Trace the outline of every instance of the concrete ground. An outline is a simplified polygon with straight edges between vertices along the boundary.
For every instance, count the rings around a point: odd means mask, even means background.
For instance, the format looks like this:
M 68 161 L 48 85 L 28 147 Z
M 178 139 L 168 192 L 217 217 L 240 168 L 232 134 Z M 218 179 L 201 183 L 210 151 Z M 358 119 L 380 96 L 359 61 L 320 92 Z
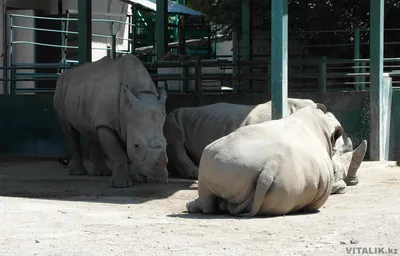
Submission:
M 93 255 L 97 256 L 124 255 L 275 255 L 329 255 L 364 254 L 383 246 L 383 252 L 400 253 L 400 168 L 371 167 L 359 170 L 360 183 L 356 186 L 347 188 L 346 194 L 331 196 L 319 213 L 306 215 L 291 215 L 279 217 L 246 219 L 227 216 L 208 216 L 185 213 L 185 203 L 196 196 L 196 183 L 173 178 L 167 186 L 142 185 L 126 189 L 116 189 L 108 187 L 108 178 L 88 176 L 69 176 L 66 169 L 55 161 L 28 161 L 9 161 L 0 163 L 0 255 L 36 255 L 40 256 L 53 255 L 67 256 L 74 255 Z

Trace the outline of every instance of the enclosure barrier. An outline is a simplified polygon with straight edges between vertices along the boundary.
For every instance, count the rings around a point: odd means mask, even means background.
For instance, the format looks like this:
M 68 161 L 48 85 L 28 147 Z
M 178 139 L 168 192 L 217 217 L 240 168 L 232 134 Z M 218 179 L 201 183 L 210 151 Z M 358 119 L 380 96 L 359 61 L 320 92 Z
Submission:
M 194 81 L 195 84 L 193 92 L 198 93 L 211 92 L 216 92 L 216 90 L 205 90 L 202 82 L 214 80 L 221 81 L 240 82 L 244 80 L 253 81 L 261 81 L 265 86 L 261 89 L 256 89 L 246 90 L 246 92 L 269 91 L 270 78 L 269 73 L 270 62 L 266 61 L 238 61 L 216 60 L 190 60 L 186 61 L 159 61 L 148 63 L 143 63 L 149 71 L 161 68 L 194 68 L 194 74 L 183 72 L 174 74 L 168 73 L 151 74 L 154 82 L 160 81 L 165 82 L 168 89 L 168 81 Z M 347 79 L 347 81 L 340 82 L 340 84 L 351 85 L 353 90 L 364 90 L 368 89 L 369 81 L 367 81 L 369 77 L 368 65 L 369 59 L 350 60 L 329 59 L 323 58 L 320 60 L 310 60 L 303 63 L 296 61 L 289 62 L 290 66 L 307 65 L 315 68 L 307 73 L 290 73 L 290 79 L 308 79 L 313 81 L 314 86 L 306 86 L 309 88 L 291 87 L 291 91 L 313 91 L 317 90 L 321 92 L 342 90 L 344 89 L 337 87 L 338 83 L 331 79 Z M 61 72 L 54 74 L 24 73 L 17 73 L 15 70 L 38 69 L 52 68 L 62 70 L 68 69 L 76 64 L 48 64 L 23 64 L 5 67 L 0 67 L 2 69 L 13 70 L 17 76 L 9 79 L 2 79 L 6 81 L 30 81 L 57 80 Z M 29 92 L 33 93 L 54 92 L 55 88 L 17 88 L 13 87 L 9 94 L 24 93 Z M 237 75 L 230 73 L 205 73 L 201 70 L 208 67 L 216 67 L 223 70 L 236 68 L 238 71 Z M 251 73 L 246 73 L 242 72 L 243 67 L 249 67 L 254 70 L 257 69 L 267 70 L 267 72 Z M 400 76 L 400 70 L 393 70 L 389 72 L 385 69 L 385 72 L 392 77 L 396 77 Z M 237 83 L 233 83 L 229 91 L 237 92 L 242 90 Z M 389 58 L 384 59 L 384 63 L 399 62 L 400 58 Z M 360 66 L 366 72 L 360 73 L 350 72 Z M 189 88 L 181 88 L 180 92 L 185 93 L 190 92 Z M 393 65 L 386 65 L 386 69 L 390 68 L 396 68 L 399 66 Z M 336 70 L 347 68 L 349 72 L 341 72 Z M 358 83 L 355 79 L 360 76 L 363 81 Z M 400 82 L 393 82 L 394 86 Z

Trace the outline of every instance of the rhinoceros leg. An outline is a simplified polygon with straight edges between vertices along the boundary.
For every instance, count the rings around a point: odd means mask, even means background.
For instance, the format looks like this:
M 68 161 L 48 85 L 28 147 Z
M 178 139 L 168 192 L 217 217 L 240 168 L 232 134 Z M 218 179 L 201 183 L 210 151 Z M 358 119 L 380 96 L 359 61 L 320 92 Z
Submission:
M 346 186 L 347 186 L 345 182 L 342 180 L 338 180 L 340 181 L 335 182 L 333 185 L 331 194 L 344 194 L 345 192 Z
M 93 162 L 94 166 L 94 175 L 99 176 L 111 176 L 112 174 L 111 170 L 107 167 L 105 160 L 107 156 L 105 154 L 99 142 L 91 141 L 90 146 L 90 150 L 89 157 L 92 162 Z
M 191 160 L 187 154 L 186 149 L 183 143 L 172 143 L 167 145 L 167 154 L 170 162 L 173 163 L 174 167 L 178 170 L 179 174 L 180 177 L 188 179 L 196 179 L 198 176 L 198 168 Z
M 217 209 L 216 210 L 217 202 L 217 196 L 212 193 L 204 183 L 200 180 L 199 179 L 198 186 L 198 198 L 188 202 L 186 205 L 188 212 L 193 213 L 201 213 L 210 214 L 214 213 Z
M 111 186 L 120 188 L 132 186 L 132 181 L 129 175 L 127 156 L 125 151 L 122 147 L 118 135 L 114 131 L 108 128 L 104 127 L 99 127 L 97 131 L 100 141 L 101 146 L 105 153 L 112 162 L 112 171 Z
M 65 122 L 60 120 L 60 125 L 63 132 L 66 138 L 67 149 L 71 157 L 71 161 L 69 165 L 68 166 L 68 170 L 71 175 L 85 175 L 88 173 L 87 172 L 84 166 L 82 154 L 82 150 L 79 139 L 79 132 L 73 127 L 69 124 L 65 123 Z

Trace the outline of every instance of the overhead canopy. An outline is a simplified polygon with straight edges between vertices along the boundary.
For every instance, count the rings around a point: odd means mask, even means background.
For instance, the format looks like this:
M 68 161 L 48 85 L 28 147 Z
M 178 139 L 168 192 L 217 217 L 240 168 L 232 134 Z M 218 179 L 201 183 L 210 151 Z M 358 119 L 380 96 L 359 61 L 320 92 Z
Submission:
M 179 14 L 185 14 L 195 16 L 205 16 L 202 13 L 194 10 L 178 3 L 168 0 L 168 13 Z M 123 2 L 129 2 L 133 4 L 138 4 L 143 6 L 155 12 L 157 8 L 156 1 L 157 0 L 129 0 Z

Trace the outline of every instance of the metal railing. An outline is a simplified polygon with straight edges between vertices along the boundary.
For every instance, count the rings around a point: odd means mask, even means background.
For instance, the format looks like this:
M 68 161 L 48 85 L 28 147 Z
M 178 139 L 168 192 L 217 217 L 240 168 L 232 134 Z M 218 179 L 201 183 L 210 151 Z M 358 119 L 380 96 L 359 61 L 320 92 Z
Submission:
M 202 60 L 177 61 L 160 61 L 149 63 L 143 63 L 146 68 L 150 71 L 168 68 L 181 68 L 180 73 L 173 73 L 169 70 L 155 74 L 151 74 L 154 82 L 165 81 L 167 89 L 172 81 L 181 81 L 180 88 L 174 90 L 169 87 L 170 92 L 190 93 L 225 92 L 258 92 L 265 91 L 269 92 L 270 88 L 270 62 L 266 61 L 240 61 Z M 320 60 L 312 60 L 304 62 L 300 61 L 290 61 L 289 65 L 291 72 L 289 72 L 289 91 L 313 91 L 317 90 L 321 92 L 327 91 L 348 90 L 369 90 L 369 59 L 361 59 L 357 60 L 349 59 L 329 59 L 323 58 Z M 15 73 L 19 75 L 14 78 L 4 80 L 11 81 L 28 81 L 57 80 L 61 72 L 54 74 Z M 50 68 L 61 69 L 67 69 L 71 67 L 71 64 L 52 64 L 30 64 L 8 67 L 0 67 L 0 69 L 17 70 Z M 54 92 L 55 88 L 15 88 L 10 94 L 24 93 L 28 92 L 35 93 L 50 93 Z M 395 78 L 400 76 L 400 70 L 392 69 L 400 66 L 400 65 L 386 65 L 384 72 Z M 237 74 L 232 73 L 212 72 L 203 72 L 207 68 L 218 68 L 219 70 L 234 69 L 238 70 Z M 241 88 L 241 82 L 245 80 L 250 81 L 254 83 L 259 82 L 259 86 L 253 86 L 253 88 Z M 294 71 L 299 65 L 308 66 L 309 70 L 306 72 L 298 73 Z M 400 62 L 400 58 L 387 58 L 383 61 L 387 63 Z M 252 70 L 262 69 L 262 72 L 257 72 L 243 73 L 244 67 L 248 67 Z M 216 81 L 221 83 L 213 86 L 207 86 L 208 81 Z M 295 81 L 307 79 L 306 84 L 297 83 Z M 393 86 L 400 84 L 400 81 L 393 79 Z M 363 72 L 357 73 L 353 71 L 359 67 Z M 187 85 L 191 80 L 195 85 L 191 87 Z M 185 69 L 192 69 L 194 72 L 184 72 Z M 344 88 L 337 85 L 347 86 Z M 229 84 L 222 84 L 225 82 L 231 83 Z

